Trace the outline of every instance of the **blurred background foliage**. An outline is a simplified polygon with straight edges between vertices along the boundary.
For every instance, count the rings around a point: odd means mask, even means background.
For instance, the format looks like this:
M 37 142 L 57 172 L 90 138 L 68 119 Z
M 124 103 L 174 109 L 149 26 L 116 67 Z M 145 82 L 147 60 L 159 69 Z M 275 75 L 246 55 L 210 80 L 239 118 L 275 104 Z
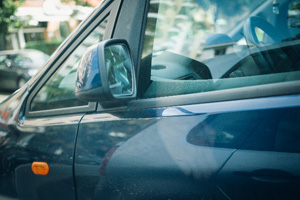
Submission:
M 35 49 L 43 52 L 47 54 L 47 55 L 51 55 L 56 49 L 63 41 L 63 39 L 59 40 L 43 41 L 35 41 L 26 43 L 26 49 Z
M 86 16 L 94 9 L 91 8 L 98 5 L 102 0 L 0 0 L 0 50 L 4 50 L 33 49 L 39 50 L 49 55 L 53 53 L 57 48 Z
M 77 3 L 75 4 L 77 5 L 86 6 L 90 6 L 90 5 L 87 1 L 79 0 L 61 0 L 62 3 L 66 3 L 67 4 L 73 2 Z
M 15 14 L 18 8 L 25 0 L 13 1 L 15 0 L 1 0 L 0 3 L 0 34 L 7 34 L 8 32 L 9 27 L 21 27 L 23 23 L 23 21 L 17 18 Z

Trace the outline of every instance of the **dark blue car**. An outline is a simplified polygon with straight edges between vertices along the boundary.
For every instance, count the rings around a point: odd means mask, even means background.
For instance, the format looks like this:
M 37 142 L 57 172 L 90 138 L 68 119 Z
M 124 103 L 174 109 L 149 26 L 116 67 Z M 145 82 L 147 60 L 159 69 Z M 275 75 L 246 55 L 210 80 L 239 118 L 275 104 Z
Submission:
M 50 58 L 40 72 L 23 87 L 0 104 L 0 199 L 198 199 L 223 199 L 227 200 L 254 199 L 300 199 L 300 0 L 249 0 L 230 1 L 208 0 L 107 0 L 100 4 L 95 10 L 60 47 Z

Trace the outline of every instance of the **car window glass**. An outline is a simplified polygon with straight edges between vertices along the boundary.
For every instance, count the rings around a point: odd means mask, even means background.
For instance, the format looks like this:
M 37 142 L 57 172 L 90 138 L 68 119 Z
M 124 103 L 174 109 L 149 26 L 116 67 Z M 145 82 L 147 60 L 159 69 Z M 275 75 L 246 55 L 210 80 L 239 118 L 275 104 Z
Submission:
M 167 96 L 204 92 L 259 85 L 300 80 L 300 64 L 299 60 L 300 48 L 300 42 L 299 37 L 300 29 L 298 25 L 299 21 L 300 5 L 299 1 L 281 0 L 276 3 L 272 0 L 255 0 L 251 1 L 245 0 L 234 1 L 206 0 L 178 0 L 174 1 L 162 0 L 151 0 L 147 21 L 142 58 L 142 64 L 147 65 L 147 61 L 151 62 L 151 72 L 143 74 L 151 74 L 148 81 L 144 83 L 147 88 L 142 96 L 145 98 Z
M 75 95 L 75 81 L 77 69 L 81 57 L 87 48 L 101 41 L 103 37 L 107 22 L 107 20 L 104 20 L 74 51 L 62 65 L 50 78 L 33 99 L 30 107 L 30 111 L 36 111 L 43 110 L 56 109 L 70 107 L 87 105 L 87 102 L 83 102 L 77 99 Z

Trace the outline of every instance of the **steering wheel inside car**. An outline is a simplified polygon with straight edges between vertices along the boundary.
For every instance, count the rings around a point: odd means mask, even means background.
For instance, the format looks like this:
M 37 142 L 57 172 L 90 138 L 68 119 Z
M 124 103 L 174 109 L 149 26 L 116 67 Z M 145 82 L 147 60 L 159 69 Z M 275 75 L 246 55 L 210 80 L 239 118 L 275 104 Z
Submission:
M 262 46 L 268 44 L 272 44 L 281 43 L 283 39 L 283 37 L 274 26 L 264 19 L 260 17 L 255 16 L 251 16 L 253 17 L 248 18 L 245 23 L 243 29 L 244 35 L 246 40 L 248 44 L 253 44 L 256 46 Z M 261 29 L 264 33 L 268 35 L 270 39 L 268 41 L 260 42 L 256 33 L 256 28 L 257 28 Z

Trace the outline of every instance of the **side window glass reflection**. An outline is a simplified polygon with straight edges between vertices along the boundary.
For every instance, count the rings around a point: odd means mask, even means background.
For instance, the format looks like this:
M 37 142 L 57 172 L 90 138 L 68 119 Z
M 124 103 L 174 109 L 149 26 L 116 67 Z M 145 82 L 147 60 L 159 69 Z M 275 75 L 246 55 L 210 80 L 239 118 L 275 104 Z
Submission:
M 209 115 L 206 119 L 191 129 L 186 137 L 186 141 L 191 144 L 199 146 L 204 146 L 225 148 L 229 148 L 249 150 L 268 151 L 300 153 L 300 110 L 297 108 L 290 108 L 288 109 L 282 109 L 238 112 L 230 113 L 225 113 L 213 115 Z
M 278 1 L 265 1 L 261 0 L 247 1 L 189 0 L 163 1 L 151 0 L 147 21 L 142 57 L 144 68 L 152 68 L 142 73 L 151 75 L 145 78 L 144 85 L 143 98 L 149 98 L 207 92 L 282 82 L 300 81 L 300 63 L 299 59 L 300 51 L 300 34 L 299 21 L 300 1 L 296 0 Z M 205 77 L 204 73 L 210 75 Z

